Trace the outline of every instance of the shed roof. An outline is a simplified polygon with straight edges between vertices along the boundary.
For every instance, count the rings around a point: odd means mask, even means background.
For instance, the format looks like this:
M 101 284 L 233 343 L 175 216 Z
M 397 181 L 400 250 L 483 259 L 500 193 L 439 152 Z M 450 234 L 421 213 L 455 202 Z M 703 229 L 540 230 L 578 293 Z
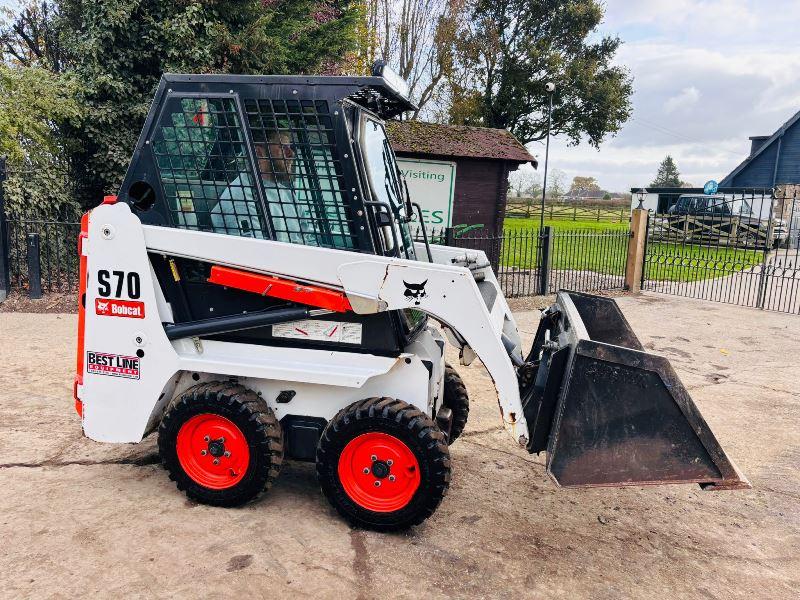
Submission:
M 508 130 L 467 126 L 435 124 L 417 121 L 391 121 L 386 124 L 393 149 L 400 153 L 476 158 L 502 160 L 519 163 L 533 163 L 534 167 L 539 166 L 536 159 Z

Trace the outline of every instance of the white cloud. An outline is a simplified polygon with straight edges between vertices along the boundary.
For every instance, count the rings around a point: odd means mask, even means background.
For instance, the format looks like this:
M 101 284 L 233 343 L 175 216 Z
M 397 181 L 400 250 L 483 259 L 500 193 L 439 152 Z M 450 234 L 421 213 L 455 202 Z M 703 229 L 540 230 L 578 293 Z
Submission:
M 676 111 L 685 111 L 691 108 L 698 103 L 701 94 L 697 88 L 693 86 L 685 88 L 678 94 L 666 100 L 664 104 L 664 109 L 668 114 Z
M 616 137 L 607 140 L 598 151 L 586 144 L 571 148 L 559 138 L 551 143 L 550 167 L 562 169 L 569 175 L 593 175 L 605 189 L 619 191 L 648 184 L 654 176 L 659 162 L 669 153 L 674 157 L 684 180 L 700 185 L 709 179 L 721 179 L 745 158 L 750 148 L 749 136 L 770 134 L 800 108 L 800 55 L 791 44 L 788 24 L 800 22 L 800 2 L 793 0 L 640 0 L 636 2 L 609 0 L 602 32 L 619 35 L 624 43 L 616 61 L 630 69 L 634 77 L 633 116 Z M 544 145 L 533 144 L 530 149 L 543 158 Z

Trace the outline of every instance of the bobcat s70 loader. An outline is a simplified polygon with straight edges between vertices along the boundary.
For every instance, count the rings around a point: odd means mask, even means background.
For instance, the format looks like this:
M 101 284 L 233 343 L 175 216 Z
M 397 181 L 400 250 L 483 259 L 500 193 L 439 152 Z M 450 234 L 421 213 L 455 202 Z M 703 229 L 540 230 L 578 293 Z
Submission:
M 386 531 L 419 523 L 434 512 L 448 489 L 452 469 L 448 447 L 463 430 L 469 410 L 466 388 L 443 356 L 447 342 L 459 348 L 463 366 L 479 357 L 494 382 L 503 424 L 514 442 L 533 452 L 547 451 L 547 472 L 560 487 L 695 482 L 712 489 L 746 487 L 748 483 L 725 454 L 666 359 L 645 352 L 612 299 L 561 291 L 554 306 L 543 313 L 532 349 L 524 353 L 515 322 L 487 258 L 482 252 L 413 241 L 408 224 L 420 209 L 410 201 L 382 122 L 413 108 L 398 79 L 378 64 L 372 77 L 166 75 L 162 78 L 120 192 L 83 216 L 80 238 L 80 307 L 75 401 L 85 435 L 100 442 L 135 443 L 156 430 L 162 463 L 179 489 L 198 502 L 231 507 L 254 499 L 276 480 L 284 457 L 315 462 L 322 492 L 342 515 L 356 524 Z

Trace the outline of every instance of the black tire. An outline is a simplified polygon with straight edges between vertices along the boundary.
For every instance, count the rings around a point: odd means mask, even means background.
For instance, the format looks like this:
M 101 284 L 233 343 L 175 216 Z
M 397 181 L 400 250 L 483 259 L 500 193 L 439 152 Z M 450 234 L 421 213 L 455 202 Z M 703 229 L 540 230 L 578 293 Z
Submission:
M 419 524 L 433 514 L 447 492 L 451 475 L 450 458 L 445 436 L 428 416 L 405 402 L 389 398 L 370 398 L 353 404 L 340 411 L 328 424 L 323 433 L 317 448 L 317 475 L 322 492 L 335 509 L 345 518 L 355 525 L 380 531 L 400 530 Z M 402 507 L 386 512 L 371 510 L 353 499 L 345 489 L 339 475 L 339 465 L 343 452 L 353 440 L 367 433 L 385 434 L 398 441 L 412 453 L 418 466 L 419 484 Z M 382 473 L 384 478 L 390 479 L 390 471 Z M 369 474 L 376 479 L 382 475 Z M 379 456 L 375 466 L 383 460 Z M 380 479 L 390 485 L 386 479 Z
M 253 391 L 233 382 L 212 382 L 195 385 L 174 399 L 166 411 L 159 428 L 158 443 L 162 463 L 179 490 L 183 491 L 192 500 L 209 505 L 227 507 L 239 506 L 252 500 L 268 489 L 278 476 L 283 458 L 283 444 L 281 428 L 273 413 L 264 400 Z M 207 487 L 188 474 L 179 458 L 178 437 L 181 428 L 193 418 L 201 415 L 208 415 L 213 419 L 219 417 L 233 423 L 241 434 L 238 447 L 244 455 L 243 446 L 247 448 L 248 461 L 238 482 L 223 489 Z M 223 453 L 225 449 L 225 440 L 221 437 Z M 213 449 L 219 452 L 219 445 Z
M 462 379 L 455 369 L 451 365 L 446 364 L 445 369 L 443 399 L 443 406 L 451 409 L 453 416 L 450 433 L 448 440 L 448 445 L 451 445 L 462 433 L 467 423 L 469 412 L 469 399 L 467 390 Z

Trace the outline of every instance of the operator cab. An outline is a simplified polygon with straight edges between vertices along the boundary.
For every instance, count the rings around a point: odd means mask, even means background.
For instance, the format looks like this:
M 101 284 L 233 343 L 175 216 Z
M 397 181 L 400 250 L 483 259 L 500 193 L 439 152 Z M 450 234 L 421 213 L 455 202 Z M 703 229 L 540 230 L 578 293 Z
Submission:
M 384 128 L 384 121 L 416 108 L 408 98 L 404 82 L 381 63 L 376 64 L 370 77 L 327 77 L 164 74 L 118 196 L 146 224 L 405 258 L 416 259 L 410 228 L 413 208 Z M 151 255 L 151 263 L 172 308 L 176 323 L 270 308 L 284 302 L 218 286 L 208 281 L 212 265 L 193 260 Z M 362 352 L 397 354 L 424 325 L 426 316 L 415 309 L 367 316 L 347 315 L 347 321 L 358 320 L 364 329 Z M 268 327 L 223 335 L 219 339 L 240 342 L 330 347 L 329 342 L 273 338 Z M 328 315 L 320 320 L 341 321 L 341 315 Z

